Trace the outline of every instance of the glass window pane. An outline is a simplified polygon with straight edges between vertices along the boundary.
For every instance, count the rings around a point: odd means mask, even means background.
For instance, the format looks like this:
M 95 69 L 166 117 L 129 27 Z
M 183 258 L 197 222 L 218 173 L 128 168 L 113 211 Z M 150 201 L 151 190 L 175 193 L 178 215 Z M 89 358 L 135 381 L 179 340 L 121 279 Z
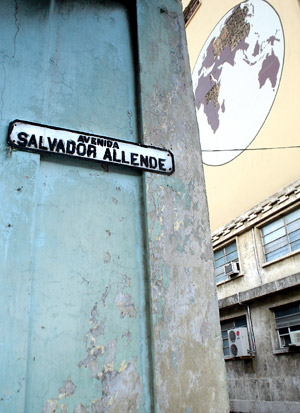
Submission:
M 234 322 L 233 320 L 229 320 L 227 321 L 222 321 L 221 324 L 221 329 L 222 331 L 226 331 L 227 333 L 227 330 L 234 328 Z
M 229 347 L 229 340 L 227 339 L 225 340 L 223 340 L 223 347 L 226 348 L 224 347 Z
M 237 250 L 236 242 L 234 240 L 234 242 L 230 244 L 225 247 L 226 253 L 226 254 L 230 254 L 229 253 Z
M 264 236 L 264 245 L 269 243 L 282 237 L 286 235 L 286 231 L 285 227 L 281 227 L 275 231 L 268 234 L 269 235 Z
M 223 258 L 219 258 L 219 259 L 214 261 L 214 267 L 217 268 L 221 266 L 225 265 L 225 257 L 221 257 Z
M 235 326 L 236 328 L 239 327 L 247 327 L 247 324 L 246 317 L 242 317 L 244 318 L 237 319 L 235 322 Z
M 291 342 L 290 336 L 288 335 L 284 336 L 282 336 L 281 339 L 284 344 L 283 345 L 284 347 L 288 347 Z
M 284 226 L 284 222 L 283 218 L 281 218 L 267 225 L 262 228 L 262 233 L 264 236 L 274 231 L 279 228 Z
M 220 274 L 222 275 L 216 276 L 216 283 L 217 283 L 227 280 L 227 276 L 224 274 Z
M 290 247 L 286 246 L 267 254 L 266 255 L 266 261 L 268 262 L 274 259 L 285 255 L 289 253 L 289 248 Z
M 278 249 L 286 245 L 288 245 L 288 240 L 287 235 L 265 245 L 265 253 L 268 253 Z
M 287 334 L 289 333 L 289 329 L 287 328 L 280 328 L 278 331 L 280 335 Z
M 298 302 L 296 302 L 284 307 L 278 308 L 274 310 L 275 318 L 282 317 L 295 314 L 300 313 L 300 303 Z
M 231 253 L 226 257 L 227 264 L 228 263 L 237 259 L 238 258 L 238 254 L 237 251 L 235 251 Z
M 222 266 L 220 267 L 215 269 L 215 275 L 216 277 L 222 274 L 225 274 L 224 267 Z
M 289 223 L 293 221 L 295 221 L 295 220 L 300 218 L 300 209 L 298 209 L 294 211 L 293 212 L 288 214 L 287 216 L 286 214 L 286 222 Z
M 300 324 L 293 326 L 290 327 L 290 331 L 299 331 L 300 329 Z
M 223 248 L 219 249 L 220 250 L 214 252 L 214 265 L 215 271 L 216 283 L 227 280 L 227 276 L 225 275 L 224 266 L 225 264 L 230 262 L 233 261 L 238 261 L 238 255 L 236 241 L 234 241 L 229 244 Z
M 221 249 L 215 252 L 214 253 L 214 260 L 218 260 L 220 258 L 224 256 L 224 249 Z
M 291 244 L 291 250 L 294 251 L 300 249 L 300 240 L 298 240 L 294 242 Z
M 300 220 L 297 220 L 292 222 L 288 224 L 287 225 L 287 232 L 290 233 L 294 231 L 295 231 L 300 228 Z
M 294 314 L 287 316 L 276 318 L 276 327 L 281 329 L 281 328 L 294 326 L 300 324 L 300 315 L 299 313 L 295 313 L 297 314 Z
M 223 352 L 224 356 L 229 356 L 230 354 L 230 352 L 229 347 L 227 348 L 223 348 Z
M 222 337 L 223 339 L 227 339 L 228 335 L 227 330 L 223 331 L 222 332 Z
M 290 242 L 296 241 L 300 239 L 300 230 L 297 230 L 289 234 Z

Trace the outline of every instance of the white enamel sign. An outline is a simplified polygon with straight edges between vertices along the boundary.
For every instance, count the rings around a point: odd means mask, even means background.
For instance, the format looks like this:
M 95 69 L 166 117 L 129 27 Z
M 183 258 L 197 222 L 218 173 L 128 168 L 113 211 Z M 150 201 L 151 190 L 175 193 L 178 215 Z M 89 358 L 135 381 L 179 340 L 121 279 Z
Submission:
M 164 149 L 136 144 L 112 138 L 48 126 L 28 122 L 19 120 L 16 120 L 10 123 L 8 138 L 8 143 L 12 148 L 27 151 L 38 153 L 50 153 L 101 162 L 129 167 L 157 173 L 171 175 L 174 171 L 174 159 L 173 154 L 169 151 Z

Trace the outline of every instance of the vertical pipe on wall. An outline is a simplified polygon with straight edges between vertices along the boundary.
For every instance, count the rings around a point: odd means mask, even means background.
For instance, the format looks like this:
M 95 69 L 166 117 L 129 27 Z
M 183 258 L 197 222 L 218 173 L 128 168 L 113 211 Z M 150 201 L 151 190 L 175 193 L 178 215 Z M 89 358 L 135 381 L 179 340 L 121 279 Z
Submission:
M 254 333 L 252 320 L 251 313 L 249 305 L 247 305 L 247 310 L 249 323 L 250 331 L 251 340 L 252 348 L 252 355 L 255 355 L 256 353 L 256 346 L 255 337 Z
M 252 228 L 252 237 L 254 253 L 255 257 L 255 261 L 258 275 L 259 276 L 260 284 L 261 285 L 263 284 L 262 279 L 262 277 L 259 264 L 257 250 L 256 243 L 255 239 L 254 228 Z

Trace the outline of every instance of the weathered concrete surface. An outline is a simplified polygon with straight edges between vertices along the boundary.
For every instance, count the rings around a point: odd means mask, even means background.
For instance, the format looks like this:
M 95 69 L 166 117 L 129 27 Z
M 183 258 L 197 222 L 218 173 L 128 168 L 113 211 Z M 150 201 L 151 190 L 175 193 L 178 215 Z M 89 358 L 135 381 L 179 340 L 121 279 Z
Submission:
M 241 304 L 246 304 L 250 302 L 281 291 L 293 288 L 298 287 L 300 283 L 300 274 L 297 273 L 262 285 L 252 289 L 247 290 L 219 300 L 219 308 L 222 309 Z
M 167 178 L 152 174 L 145 174 L 145 195 L 149 248 L 149 263 L 152 315 L 155 386 L 155 393 L 158 412 L 228 412 L 228 407 L 218 314 L 212 264 L 212 255 L 207 207 L 197 125 L 194 107 L 180 0 L 152 1 L 138 1 L 138 14 L 142 111 L 142 123 L 145 143 L 170 148 L 175 155 L 176 171 L 172 176 Z
M 272 308 L 300 300 L 300 289 L 299 285 L 287 290 L 283 290 L 268 296 L 262 296 L 254 302 L 249 303 L 256 345 L 256 354 L 253 360 L 226 360 L 226 366 L 231 412 L 256 412 L 269 413 L 274 412 L 279 413 L 283 412 L 298 413 L 300 409 L 300 381 L 299 377 L 300 359 L 299 349 L 294 351 L 290 351 L 286 349 L 279 349 L 279 345 L 275 327 L 275 320 Z M 246 315 L 246 305 L 240 305 L 238 309 L 231 307 L 221 311 L 222 319 L 228 319 L 242 315 Z
M 233 240 L 238 235 L 237 242 L 241 267 L 241 275 L 218 286 L 219 304 L 221 319 L 226 320 L 242 316 L 247 316 L 247 304 L 250 308 L 256 347 L 256 354 L 254 360 L 227 360 L 226 365 L 231 412 L 300 412 L 299 376 L 300 356 L 299 349 L 291 351 L 279 347 L 273 308 L 300 300 L 300 278 L 299 269 L 300 257 L 299 250 L 290 253 L 271 262 L 265 263 L 260 227 L 268 219 L 281 212 L 282 206 L 286 209 L 293 207 L 298 198 L 298 190 L 299 182 L 297 181 L 252 209 L 236 220 L 237 222 L 245 219 L 244 225 L 232 230 Z M 223 240 L 223 235 L 216 242 Z M 248 323 L 249 329 L 251 324 L 248 317 Z

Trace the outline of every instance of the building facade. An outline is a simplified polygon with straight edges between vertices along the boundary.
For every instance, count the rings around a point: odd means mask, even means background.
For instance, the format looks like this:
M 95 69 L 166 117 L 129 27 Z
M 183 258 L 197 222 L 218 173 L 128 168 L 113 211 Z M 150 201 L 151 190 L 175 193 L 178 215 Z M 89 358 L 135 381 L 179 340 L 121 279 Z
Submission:
M 115 412 L 197 412 L 228 412 L 228 406 L 215 285 L 212 277 L 213 265 L 203 173 L 188 61 L 181 2 L 172 0 L 162 1 L 7 0 L 1 1 L 0 90 L 0 209 L 1 347 L 0 411 L 9 413 L 58 412 L 78 413 Z M 166 172 L 167 155 L 156 160 L 165 174 L 148 172 L 134 168 L 143 155 L 143 168 L 155 168 L 156 162 L 147 157 L 148 150 L 172 153 L 176 164 Z M 119 152 L 121 146 L 136 148 L 130 155 L 131 168 L 125 151 Z M 94 158 L 104 145 L 106 155 L 99 164 Z
M 299 144 L 300 123 L 295 105 L 300 92 L 300 82 L 294 73 L 300 62 L 298 44 L 293 40 L 299 35 L 300 9 L 298 1 L 223 1 L 203 1 L 183 1 L 183 5 L 200 137 L 203 157 L 214 252 L 215 276 L 218 298 L 231 412 L 298 412 L 300 408 L 299 378 L 300 288 L 299 262 L 300 257 Z
M 215 274 L 217 282 L 224 357 L 226 361 L 227 377 L 232 412 L 280 412 L 284 411 L 297 412 L 300 407 L 299 389 L 300 345 L 299 339 L 300 327 L 300 275 L 299 271 L 300 255 L 299 241 L 300 237 L 300 181 L 297 181 L 241 216 L 213 235 L 213 242 L 215 253 Z M 244 348 L 239 348 L 234 354 L 236 342 L 230 340 L 230 331 L 242 331 L 245 327 L 248 335 Z M 231 267 L 233 262 L 238 263 L 238 267 Z

